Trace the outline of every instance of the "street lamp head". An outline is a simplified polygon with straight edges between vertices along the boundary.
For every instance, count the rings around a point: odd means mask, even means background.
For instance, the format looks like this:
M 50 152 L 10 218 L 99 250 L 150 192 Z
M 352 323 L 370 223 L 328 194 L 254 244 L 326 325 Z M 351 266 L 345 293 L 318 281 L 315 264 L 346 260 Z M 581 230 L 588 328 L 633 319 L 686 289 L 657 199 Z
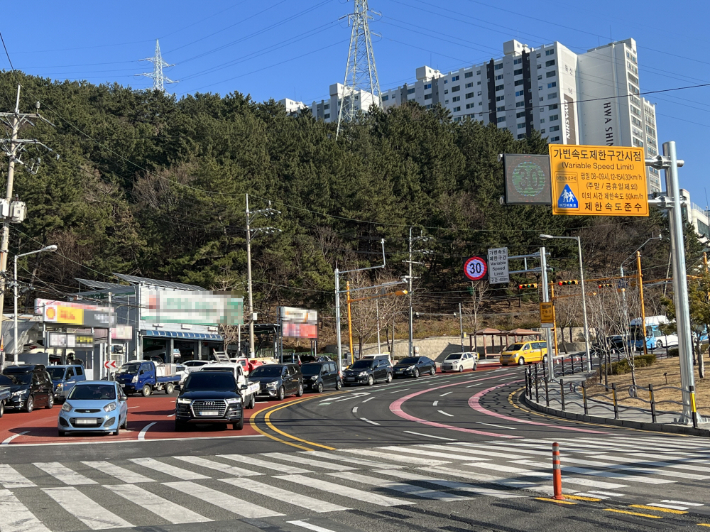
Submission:
M 555 238 L 551 235 L 546 234 L 543 234 L 539 235 L 539 238 L 544 239 L 551 239 Z
M 50 245 L 45 247 L 40 250 L 42 252 L 53 252 L 57 250 L 59 246 L 55 245 Z

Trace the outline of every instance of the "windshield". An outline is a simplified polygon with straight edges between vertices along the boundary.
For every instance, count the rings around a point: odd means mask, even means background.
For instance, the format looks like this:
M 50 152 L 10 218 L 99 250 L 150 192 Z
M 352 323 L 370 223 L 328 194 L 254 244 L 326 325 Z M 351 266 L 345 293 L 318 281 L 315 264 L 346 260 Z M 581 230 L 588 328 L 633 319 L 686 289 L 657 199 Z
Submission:
M 408 357 L 399 361 L 398 364 L 415 364 L 418 362 L 418 358 L 416 357 Z
M 123 365 L 122 365 L 118 372 L 119 373 L 135 374 L 138 373 L 141 363 L 128 363 Z
M 373 360 L 358 360 L 350 367 L 353 369 L 366 369 L 370 368 L 373 364 Z
M 321 370 L 321 364 L 315 363 L 304 364 L 301 368 L 302 374 L 307 376 L 318 375 Z
M 256 368 L 250 373 L 250 378 L 254 377 L 276 377 L 280 376 L 282 371 L 281 366 L 275 365 L 264 365 Z
M 3 379 L 0 382 L 1 383 L 15 385 L 27 385 L 31 383 L 31 373 L 18 373 L 16 374 L 2 374 Z
M 59 380 L 63 379 L 65 371 L 65 368 L 61 367 L 48 367 L 47 370 L 52 380 Z
M 184 391 L 236 391 L 236 382 L 232 374 L 223 371 L 207 372 L 192 372 L 184 384 Z
M 521 350 L 524 346 L 526 344 L 521 343 L 517 343 L 509 346 L 504 350 L 507 351 L 516 351 Z
M 445 359 L 448 360 L 456 360 L 461 359 L 462 355 L 460 354 L 451 354 Z
M 115 385 L 93 384 L 88 384 L 86 385 L 79 385 L 74 387 L 68 397 L 69 400 L 115 400 L 116 396 Z
M 233 373 L 236 371 L 232 368 L 226 367 L 205 367 L 200 370 L 200 371 L 205 372 L 228 372 Z

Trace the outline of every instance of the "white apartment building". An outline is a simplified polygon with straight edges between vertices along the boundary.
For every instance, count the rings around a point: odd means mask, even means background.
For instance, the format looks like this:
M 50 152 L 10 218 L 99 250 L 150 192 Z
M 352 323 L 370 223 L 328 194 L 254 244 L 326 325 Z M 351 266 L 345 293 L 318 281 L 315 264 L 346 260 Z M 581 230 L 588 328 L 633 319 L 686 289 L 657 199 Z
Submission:
M 696 233 L 702 242 L 706 243 L 710 242 L 710 208 L 706 205 L 705 209 L 692 202 L 688 191 L 684 189 L 680 189 L 681 196 L 686 202 L 682 209 L 683 215 L 683 219 L 694 227 Z
M 346 94 L 344 85 L 338 83 L 330 85 L 329 89 L 330 97 L 328 100 L 314 101 L 310 107 L 313 116 L 326 122 L 337 122 L 340 103 Z M 359 90 L 354 92 L 353 106 L 356 111 L 360 111 L 367 112 L 373 103 L 380 106 L 380 99 L 367 91 Z M 297 114 L 303 109 L 308 108 L 307 104 L 285 98 L 278 102 L 285 106 L 288 114 L 293 115 Z

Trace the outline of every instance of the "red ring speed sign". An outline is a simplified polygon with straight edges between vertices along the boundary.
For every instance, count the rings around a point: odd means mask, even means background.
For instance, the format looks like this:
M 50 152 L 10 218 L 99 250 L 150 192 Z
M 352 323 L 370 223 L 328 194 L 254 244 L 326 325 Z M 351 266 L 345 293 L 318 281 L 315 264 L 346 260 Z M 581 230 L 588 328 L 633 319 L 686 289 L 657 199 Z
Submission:
M 467 278 L 472 281 L 476 281 L 484 279 L 487 274 L 487 263 L 484 258 L 477 256 L 473 256 L 465 261 L 464 266 L 464 273 Z

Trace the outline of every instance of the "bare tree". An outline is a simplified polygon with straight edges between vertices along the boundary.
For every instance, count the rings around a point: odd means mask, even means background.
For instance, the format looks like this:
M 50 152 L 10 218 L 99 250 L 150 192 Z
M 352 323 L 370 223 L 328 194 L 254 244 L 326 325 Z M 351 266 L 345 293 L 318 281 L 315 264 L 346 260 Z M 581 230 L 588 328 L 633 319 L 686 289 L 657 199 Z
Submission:
M 477 334 L 481 325 L 480 316 L 481 311 L 486 295 L 490 288 L 490 286 L 487 281 L 476 281 L 471 283 L 472 292 L 469 299 L 462 304 L 462 313 L 467 319 L 474 337 L 474 347 L 477 351 Z

